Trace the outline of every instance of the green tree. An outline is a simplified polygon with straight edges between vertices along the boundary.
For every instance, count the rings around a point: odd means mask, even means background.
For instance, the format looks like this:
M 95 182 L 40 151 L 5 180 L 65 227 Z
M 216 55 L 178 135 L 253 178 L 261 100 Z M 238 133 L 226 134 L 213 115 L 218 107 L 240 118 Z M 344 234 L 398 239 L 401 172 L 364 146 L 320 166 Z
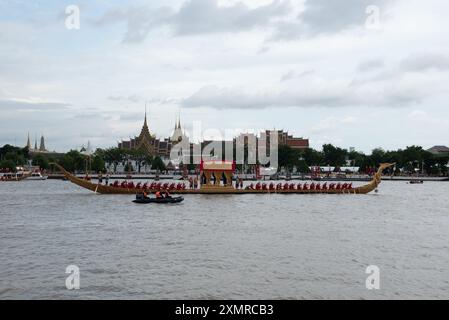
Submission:
M 341 166 L 345 165 L 345 162 L 347 154 L 347 150 L 336 147 L 331 144 L 324 144 L 323 147 L 324 164 L 326 165 L 337 166 Z
M 105 170 L 105 163 L 102 157 L 98 155 L 95 155 L 92 160 L 91 167 L 92 171 L 97 172 L 104 172 Z
M 161 171 L 166 170 L 166 167 L 164 163 L 160 157 L 158 156 L 156 156 L 153 160 L 152 164 L 152 168 L 153 170 L 157 170 Z
M 109 148 L 104 151 L 104 159 L 108 164 L 112 164 L 114 169 L 115 174 L 118 164 L 124 161 L 125 157 L 125 155 L 122 149 L 116 148 Z
M 140 174 L 141 168 L 144 164 L 145 166 L 145 160 L 147 160 L 147 156 L 148 158 L 146 151 L 145 151 L 141 149 L 138 149 L 134 150 L 130 150 L 129 155 L 132 160 L 136 161 L 137 166 L 137 170 Z
M 290 146 L 284 145 L 280 145 L 278 151 L 278 162 L 280 167 L 289 170 L 289 171 L 293 169 L 293 167 L 298 165 L 300 156 L 301 156 L 300 152 L 291 148 Z
M 11 160 L 4 160 L 0 161 L 0 168 L 3 169 L 9 169 L 9 171 L 15 172 L 16 170 L 16 164 Z
M 297 167 L 298 171 L 302 173 L 309 173 L 310 171 L 310 169 L 305 160 L 299 160 Z
M 127 162 L 124 167 L 124 171 L 129 173 L 130 172 L 134 171 L 134 169 L 131 163 Z
M 377 166 L 381 163 L 385 162 L 385 151 L 381 148 L 375 148 L 377 149 L 373 149 L 370 157 L 372 165 Z
M 39 154 L 35 156 L 32 163 L 35 166 L 39 166 L 39 168 L 44 169 L 49 169 L 50 165 L 48 159 L 43 155 Z
M 300 157 L 302 157 L 308 166 L 318 166 L 324 164 L 324 160 L 323 153 L 319 151 L 317 151 L 311 148 L 309 148 L 304 150 L 300 153 Z
M 86 167 L 86 157 L 76 150 L 71 150 L 65 154 L 59 161 L 59 164 L 63 166 L 66 170 L 73 172 L 78 171 L 85 171 Z

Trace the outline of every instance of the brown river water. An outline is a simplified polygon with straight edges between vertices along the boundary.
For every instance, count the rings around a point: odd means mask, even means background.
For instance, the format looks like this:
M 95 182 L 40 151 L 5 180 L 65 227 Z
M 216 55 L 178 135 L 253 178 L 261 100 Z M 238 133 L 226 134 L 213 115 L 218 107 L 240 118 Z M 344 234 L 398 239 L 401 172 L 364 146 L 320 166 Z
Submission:
M 168 205 L 138 205 L 131 202 L 134 197 L 127 195 L 97 195 L 65 181 L 48 180 L 0 184 L 0 299 L 323 299 L 376 299 L 449 298 L 449 182 L 429 182 L 419 185 L 388 181 L 382 183 L 378 192 L 367 195 L 283 195 L 278 194 L 216 195 L 186 195 L 183 203 Z M 368 290 L 365 285 L 368 265 L 377 265 L 380 271 L 380 289 Z M 80 290 L 66 289 L 67 265 L 77 265 L 80 271 Z

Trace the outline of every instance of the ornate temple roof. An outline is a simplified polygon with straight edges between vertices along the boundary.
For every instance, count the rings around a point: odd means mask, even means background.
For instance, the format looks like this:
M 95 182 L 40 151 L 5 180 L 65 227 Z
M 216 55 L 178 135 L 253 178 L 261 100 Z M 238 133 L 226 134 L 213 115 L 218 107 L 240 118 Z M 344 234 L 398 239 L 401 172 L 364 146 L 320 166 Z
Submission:
M 145 111 L 145 114 L 144 123 L 139 136 L 136 138 L 137 142 L 137 149 L 143 149 L 149 153 L 149 154 L 153 154 L 154 152 L 154 141 L 155 137 L 150 133 L 147 121 L 147 116 Z

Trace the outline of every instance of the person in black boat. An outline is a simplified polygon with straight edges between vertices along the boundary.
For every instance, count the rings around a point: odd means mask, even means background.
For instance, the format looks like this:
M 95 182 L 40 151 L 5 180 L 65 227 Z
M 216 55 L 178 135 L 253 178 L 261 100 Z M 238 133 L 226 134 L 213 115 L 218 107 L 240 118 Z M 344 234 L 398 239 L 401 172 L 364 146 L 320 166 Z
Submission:
M 166 190 L 164 193 L 164 198 L 172 198 L 169 192 Z

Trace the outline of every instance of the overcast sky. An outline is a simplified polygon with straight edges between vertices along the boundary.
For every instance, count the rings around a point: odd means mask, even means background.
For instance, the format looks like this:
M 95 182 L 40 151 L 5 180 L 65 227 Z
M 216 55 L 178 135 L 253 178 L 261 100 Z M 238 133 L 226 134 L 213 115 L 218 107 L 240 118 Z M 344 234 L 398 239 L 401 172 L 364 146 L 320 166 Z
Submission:
M 44 134 L 48 149 L 60 151 L 78 148 L 89 140 L 96 147 L 108 147 L 139 133 L 147 100 L 150 131 L 160 137 L 170 136 L 179 111 L 183 126 L 190 130 L 193 121 L 201 121 L 203 128 L 251 130 L 261 128 L 287 130 L 295 135 L 309 138 L 313 147 L 320 148 L 323 143 L 333 143 L 345 148 L 352 147 L 365 152 L 380 146 L 388 150 L 415 144 L 427 148 L 438 144 L 449 145 L 449 2 L 442 0 L 254 0 L 120 1 L 0 0 L 0 145 L 8 143 L 25 146 L 28 131 L 32 138 Z M 74 4 L 80 8 L 80 29 L 66 28 L 66 6 Z

